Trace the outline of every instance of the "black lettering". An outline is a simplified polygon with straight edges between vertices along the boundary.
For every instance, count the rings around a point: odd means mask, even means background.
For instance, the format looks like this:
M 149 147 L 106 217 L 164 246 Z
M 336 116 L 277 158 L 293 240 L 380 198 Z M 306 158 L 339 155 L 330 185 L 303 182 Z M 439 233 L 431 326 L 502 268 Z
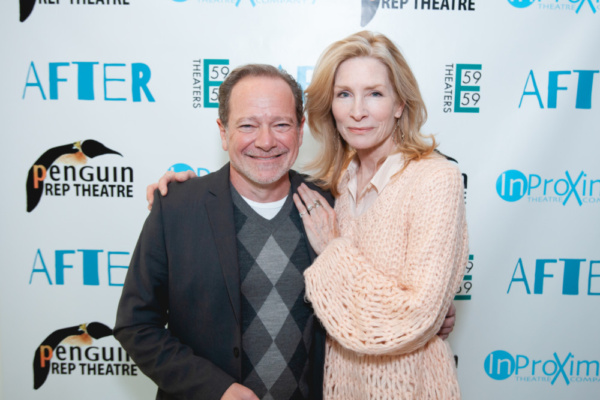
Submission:
M 71 181 L 76 181 L 76 171 L 74 166 L 64 166 L 63 174 L 63 178 L 65 181 L 69 181 L 68 172 L 71 172 Z
M 84 181 L 89 182 L 93 181 L 93 173 L 94 172 L 89 172 L 84 175 L 84 171 L 86 171 L 89 169 L 91 169 L 93 171 L 93 167 L 89 166 L 85 166 L 80 169 L 79 174 L 80 178 Z
M 69 350 L 70 352 L 69 358 L 71 361 L 78 360 L 76 361 L 81 361 L 82 357 L 81 350 L 81 348 L 76 346 L 71 346 Z
M 104 176 L 102 176 L 102 169 L 101 167 L 97 167 L 97 175 L 96 177 L 97 181 L 102 182 L 108 182 L 109 180 L 109 171 L 108 167 L 104 167 Z
M 55 181 L 59 179 L 59 176 L 54 176 L 60 173 L 60 170 L 58 166 L 54 165 L 48 169 L 48 174 L 51 179 Z
M 121 182 L 130 182 L 132 183 L 134 178 L 133 177 L 133 169 L 130 167 L 122 167 L 121 170 Z M 129 177 L 127 181 L 125 177 L 125 176 L 127 171 Z

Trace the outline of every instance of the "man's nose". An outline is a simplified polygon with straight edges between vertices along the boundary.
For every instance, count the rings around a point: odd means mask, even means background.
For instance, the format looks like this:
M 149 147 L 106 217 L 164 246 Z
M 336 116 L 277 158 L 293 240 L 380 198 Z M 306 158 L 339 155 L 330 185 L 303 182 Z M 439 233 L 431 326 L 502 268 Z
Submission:
M 268 151 L 277 146 L 277 144 L 273 130 L 267 126 L 260 126 L 257 136 L 254 143 L 255 147 L 262 149 L 260 150 Z

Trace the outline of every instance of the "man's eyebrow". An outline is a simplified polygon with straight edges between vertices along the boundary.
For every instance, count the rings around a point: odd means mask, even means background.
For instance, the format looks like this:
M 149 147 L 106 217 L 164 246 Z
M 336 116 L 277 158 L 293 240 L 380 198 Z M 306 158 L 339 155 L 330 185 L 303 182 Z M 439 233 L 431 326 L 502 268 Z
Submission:
M 269 123 L 285 121 L 286 122 L 292 123 L 296 123 L 296 118 L 291 116 L 275 115 L 276 116 L 269 117 Z M 247 123 L 253 122 L 256 123 L 260 122 L 258 117 L 254 116 L 248 116 L 246 117 L 241 117 L 236 120 L 232 121 L 232 123 L 238 125 L 238 124 Z

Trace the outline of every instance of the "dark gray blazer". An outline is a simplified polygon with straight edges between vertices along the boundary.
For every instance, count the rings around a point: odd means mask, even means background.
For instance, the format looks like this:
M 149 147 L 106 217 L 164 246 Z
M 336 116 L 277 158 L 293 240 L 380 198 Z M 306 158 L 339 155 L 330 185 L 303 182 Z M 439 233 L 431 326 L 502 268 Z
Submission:
M 229 386 L 241 379 L 241 306 L 240 281 L 229 177 L 229 163 L 217 172 L 179 184 L 170 184 L 168 196 L 162 197 L 156 192 L 153 208 L 144 225 L 131 260 L 118 308 L 114 335 L 142 371 L 158 385 L 157 399 L 219 399 Z M 313 343 L 310 355 L 310 399 L 322 399 L 323 370 L 325 353 L 325 331 L 315 318 Z M 290 170 L 290 178 L 294 194 L 304 180 L 300 174 Z M 325 196 L 333 205 L 333 200 L 328 192 Z M 312 261 L 316 254 L 309 248 Z

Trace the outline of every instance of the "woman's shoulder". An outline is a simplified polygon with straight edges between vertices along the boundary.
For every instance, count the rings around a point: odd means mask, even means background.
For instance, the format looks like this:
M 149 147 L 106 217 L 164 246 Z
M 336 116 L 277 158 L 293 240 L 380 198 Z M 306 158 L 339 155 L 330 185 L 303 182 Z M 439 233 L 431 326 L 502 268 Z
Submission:
M 461 176 L 461 173 L 457 163 L 449 160 L 445 157 L 436 153 L 433 154 L 433 155 L 413 161 L 412 160 L 407 168 L 411 174 L 420 176 L 422 178 L 426 178 L 435 175 L 450 177 L 455 176 Z

